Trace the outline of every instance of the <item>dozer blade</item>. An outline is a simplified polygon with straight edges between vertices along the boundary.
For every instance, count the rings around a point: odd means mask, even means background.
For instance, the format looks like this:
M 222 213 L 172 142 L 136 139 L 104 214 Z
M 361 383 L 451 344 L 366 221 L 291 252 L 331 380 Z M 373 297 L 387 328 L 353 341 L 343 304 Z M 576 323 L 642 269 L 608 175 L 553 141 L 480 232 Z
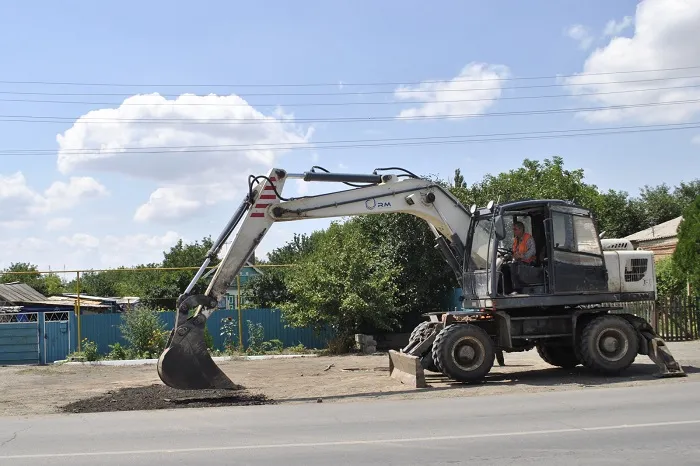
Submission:
M 660 338 L 647 333 L 645 336 L 648 340 L 648 357 L 658 366 L 659 370 L 658 377 L 683 377 L 687 376 L 682 367 L 674 358 L 664 341 Z
M 419 357 L 393 350 L 389 350 L 389 365 L 390 377 L 398 380 L 407 385 L 417 388 L 424 388 L 428 387 L 425 377 L 424 369 L 420 361 Z
M 234 389 L 239 388 L 221 370 L 212 359 L 208 351 L 204 336 L 206 318 L 201 315 L 195 315 L 176 327 L 172 332 L 168 346 L 159 358 L 157 368 L 160 379 L 169 387 L 186 390 L 211 389 Z

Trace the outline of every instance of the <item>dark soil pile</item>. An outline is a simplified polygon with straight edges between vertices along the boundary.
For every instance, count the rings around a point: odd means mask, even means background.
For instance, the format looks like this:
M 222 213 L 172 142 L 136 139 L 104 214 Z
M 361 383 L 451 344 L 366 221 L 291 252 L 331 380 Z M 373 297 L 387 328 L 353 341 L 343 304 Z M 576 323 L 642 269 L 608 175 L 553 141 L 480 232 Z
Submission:
M 139 387 L 133 387 L 110 391 L 102 395 L 73 402 L 62 407 L 63 412 L 78 413 L 111 412 L 120 411 L 149 410 L 181 408 L 193 408 L 223 406 L 244 406 L 270 404 L 274 402 L 261 394 L 252 394 L 245 391 L 243 387 L 232 390 L 177 390 L 164 385 L 154 384 L 149 386 Z

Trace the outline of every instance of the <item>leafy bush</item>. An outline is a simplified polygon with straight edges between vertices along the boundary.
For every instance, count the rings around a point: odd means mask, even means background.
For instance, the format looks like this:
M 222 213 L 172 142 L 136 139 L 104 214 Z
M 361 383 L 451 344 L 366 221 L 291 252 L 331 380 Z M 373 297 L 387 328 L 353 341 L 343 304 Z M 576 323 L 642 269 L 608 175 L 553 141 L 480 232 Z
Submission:
M 274 339 L 267 341 L 263 342 L 262 346 L 263 352 L 269 352 L 280 353 L 284 350 L 284 345 L 282 341 L 278 339 Z
M 224 340 L 224 347 L 226 352 L 230 354 L 234 352 L 238 346 L 236 342 L 237 340 L 237 321 L 229 316 L 228 318 L 221 319 L 222 325 L 220 334 Z
M 123 360 L 127 359 L 127 350 L 120 343 L 116 343 L 108 346 L 112 349 L 110 351 L 107 356 L 108 359 L 113 360 Z
M 98 351 L 97 344 L 85 338 L 81 341 L 82 351 L 83 355 L 87 361 L 96 361 L 100 359 L 100 355 Z
M 260 353 L 264 352 L 264 329 L 261 323 L 254 323 L 250 321 L 247 321 L 249 335 L 248 342 L 248 347 L 247 351 L 250 353 Z
M 137 309 L 128 311 L 122 314 L 123 318 L 123 322 L 120 329 L 125 340 L 128 341 L 132 349 L 138 354 L 142 356 L 148 357 L 159 354 L 164 350 L 169 332 L 165 329 L 165 325 L 158 317 L 158 311 L 148 308 L 142 307 Z

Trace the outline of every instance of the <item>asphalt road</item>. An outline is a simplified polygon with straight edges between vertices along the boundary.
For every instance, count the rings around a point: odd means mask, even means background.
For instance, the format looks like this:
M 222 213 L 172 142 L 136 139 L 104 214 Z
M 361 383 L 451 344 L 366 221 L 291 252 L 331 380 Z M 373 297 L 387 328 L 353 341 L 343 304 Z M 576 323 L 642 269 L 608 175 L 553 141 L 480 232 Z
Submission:
M 0 418 L 0 466 L 33 465 L 175 465 L 248 464 L 271 465 L 428 465 L 467 464 L 489 465 L 534 464 L 540 466 L 590 464 L 613 465 L 700 465 L 700 383 L 678 379 L 679 383 L 631 388 L 595 388 L 561 392 L 465 398 L 309 404 L 79 415 L 75 414 L 22 418 Z

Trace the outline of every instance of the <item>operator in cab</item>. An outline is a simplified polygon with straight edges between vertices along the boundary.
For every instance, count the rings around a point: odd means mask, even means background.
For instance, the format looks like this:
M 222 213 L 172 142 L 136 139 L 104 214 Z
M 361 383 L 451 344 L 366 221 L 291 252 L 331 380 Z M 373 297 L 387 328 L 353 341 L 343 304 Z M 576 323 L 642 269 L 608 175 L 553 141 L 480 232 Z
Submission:
M 525 228 L 523 223 L 517 220 L 513 225 L 513 230 L 514 236 L 512 250 L 514 260 L 527 264 L 533 264 L 536 258 L 536 248 L 535 241 L 529 233 L 525 232 Z

